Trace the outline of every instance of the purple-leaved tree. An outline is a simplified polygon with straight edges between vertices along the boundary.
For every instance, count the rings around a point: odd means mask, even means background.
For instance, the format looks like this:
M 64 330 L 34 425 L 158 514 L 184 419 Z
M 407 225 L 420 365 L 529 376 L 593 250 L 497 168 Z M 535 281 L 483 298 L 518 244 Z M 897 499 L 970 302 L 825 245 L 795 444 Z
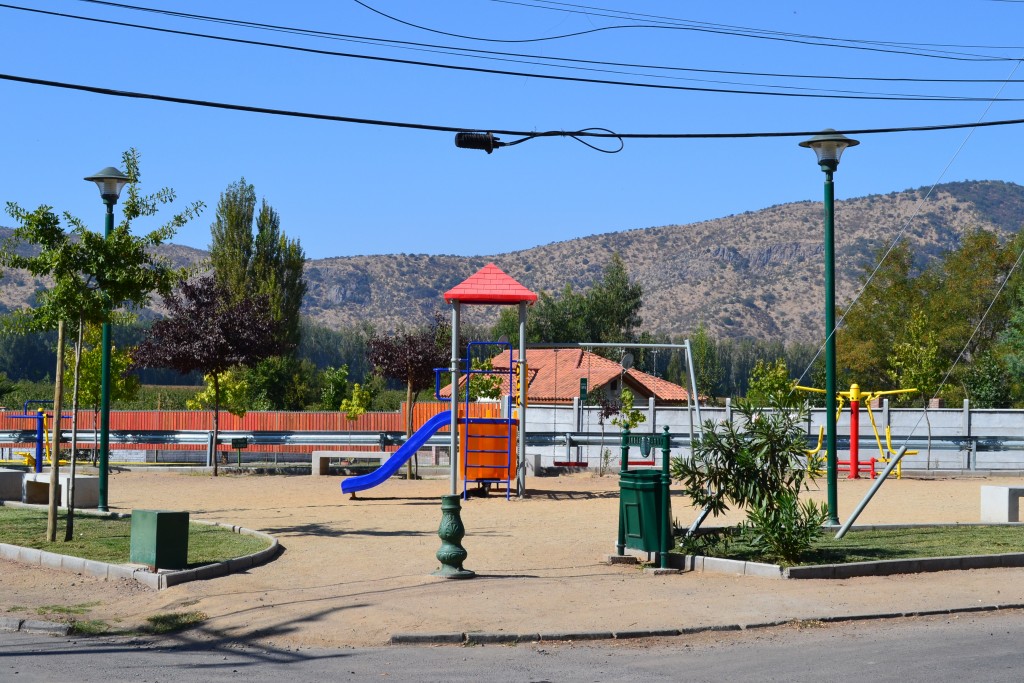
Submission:
M 198 371 L 210 379 L 214 390 L 213 435 L 215 445 L 219 429 L 220 381 L 223 374 L 232 368 L 252 366 L 264 359 L 287 351 L 264 296 L 246 296 L 233 300 L 227 290 L 210 274 L 179 283 L 174 292 L 164 298 L 168 316 L 154 323 L 134 355 L 134 366 L 140 368 L 171 368 L 182 374 Z M 213 476 L 218 475 L 217 458 L 213 457 Z

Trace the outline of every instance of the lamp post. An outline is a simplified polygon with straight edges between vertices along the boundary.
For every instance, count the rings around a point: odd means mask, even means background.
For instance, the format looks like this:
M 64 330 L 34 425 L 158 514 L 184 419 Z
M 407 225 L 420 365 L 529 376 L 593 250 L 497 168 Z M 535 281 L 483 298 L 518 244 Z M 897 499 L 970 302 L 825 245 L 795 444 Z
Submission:
M 98 510 L 108 511 L 109 420 L 111 336 L 109 318 L 109 301 L 108 308 L 105 312 L 102 328 L 101 355 L 100 439 L 99 449 Z M 129 181 L 129 177 L 114 167 L 106 167 L 92 176 L 86 177 L 85 180 L 95 182 L 99 189 L 101 197 L 106 207 L 104 238 L 108 238 L 113 228 L 113 207 L 117 202 L 122 189 Z
M 846 148 L 858 145 L 858 141 L 847 137 L 830 128 L 819 134 L 798 144 L 803 147 L 814 149 L 820 169 L 825 173 L 824 194 L 824 252 L 825 300 L 826 426 L 826 444 L 828 524 L 838 526 L 837 502 L 836 411 L 837 406 L 835 326 L 835 281 L 834 270 L 835 260 L 834 237 L 834 194 L 833 175 L 838 166 L 842 153 Z

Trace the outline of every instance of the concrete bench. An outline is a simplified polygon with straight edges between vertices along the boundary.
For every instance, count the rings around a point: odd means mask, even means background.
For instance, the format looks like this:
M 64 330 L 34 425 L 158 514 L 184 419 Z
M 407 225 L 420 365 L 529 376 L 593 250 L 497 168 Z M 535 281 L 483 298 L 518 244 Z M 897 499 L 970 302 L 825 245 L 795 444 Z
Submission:
M 0 500 L 20 501 L 22 498 L 22 483 L 24 472 L 23 470 L 0 468 Z
M 31 472 L 23 474 L 21 489 L 21 501 L 25 503 L 38 504 L 47 504 L 49 500 L 50 476 L 48 472 L 38 473 Z M 75 508 L 94 508 L 98 506 L 99 492 L 99 477 L 76 475 L 75 480 Z M 68 507 L 68 499 L 70 474 L 58 474 L 58 494 L 59 506 Z
M 311 475 L 318 476 L 329 474 L 329 467 L 331 460 L 341 459 L 351 462 L 358 462 L 379 466 L 392 455 L 387 452 L 357 451 L 313 451 L 311 458 Z
M 981 486 L 981 523 L 997 523 L 1020 522 L 1020 500 L 1024 493 L 1024 487 L 996 486 Z

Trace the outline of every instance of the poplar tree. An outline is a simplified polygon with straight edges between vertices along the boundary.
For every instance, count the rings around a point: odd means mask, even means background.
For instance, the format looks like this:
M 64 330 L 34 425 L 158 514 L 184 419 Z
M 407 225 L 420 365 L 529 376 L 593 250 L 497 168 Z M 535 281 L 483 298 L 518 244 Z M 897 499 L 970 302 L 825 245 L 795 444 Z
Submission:
M 243 178 L 231 184 L 220 196 L 211 230 L 210 257 L 216 279 L 225 289 L 231 300 L 240 301 L 246 297 L 263 296 L 282 336 L 285 348 L 296 349 L 301 339 L 300 308 L 307 288 L 303 276 L 305 254 L 298 240 L 291 240 L 282 232 L 280 216 L 263 198 L 258 205 L 254 186 Z M 262 364 L 249 375 L 250 390 L 276 409 L 300 409 L 304 397 L 293 387 L 307 384 L 308 373 L 293 353 L 289 352 L 266 367 Z

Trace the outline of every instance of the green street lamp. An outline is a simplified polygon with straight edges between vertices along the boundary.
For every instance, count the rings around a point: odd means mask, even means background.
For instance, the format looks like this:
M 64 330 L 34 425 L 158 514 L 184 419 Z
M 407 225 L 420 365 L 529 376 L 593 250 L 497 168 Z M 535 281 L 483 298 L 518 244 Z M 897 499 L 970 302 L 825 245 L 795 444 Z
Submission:
M 835 279 L 834 272 L 835 260 L 834 237 L 834 194 L 833 175 L 838 166 L 842 153 L 846 148 L 858 145 L 859 141 L 847 137 L 830 128 L 810 139 L 800 142 L 800 146 L 813 149 L 820 167 L 825 174 L 824 193 L 824 257 L 825 279 L 825 327 L 826 339 L 825 352 L 826 374 L 826 449 L 828 508 L 828 524 L 838 526 L 837 497 L 836 411 L 837 406 L 835 326 Z
M 99 452 L 98 509 L 103 512 L 108 510 L 109 421 L 111 336 L 108 309 L 102 326 L 101 367 L 100 438 Z M 106 206 L 104 238 L 108 238 L 113 228 L 113 207 L 117 202 L 122 189 L 129 181 L 129 177 L 114 167 L 107 167 L 84 180 L 95 182 L 100 192 L 101 197 Z

